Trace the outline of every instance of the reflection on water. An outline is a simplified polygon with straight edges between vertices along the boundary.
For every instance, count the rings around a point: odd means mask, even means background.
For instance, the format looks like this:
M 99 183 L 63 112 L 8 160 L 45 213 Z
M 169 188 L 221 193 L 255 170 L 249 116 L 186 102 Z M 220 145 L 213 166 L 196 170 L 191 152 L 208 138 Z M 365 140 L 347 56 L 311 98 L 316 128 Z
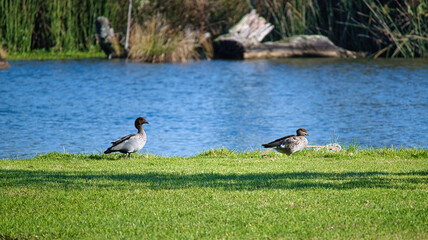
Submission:
M 294 134 L 296 129 L 302 127 L 309 129 L 309 144 L 326 144 L 334 141 L 347 144 L 356 143 L 363 146 L 428 147 L 428 62 L 424 60 L 343 60 L 321 59 L 289 59 L 278 61 L 204 61 L 185 64 L 152 64 L 130 63 L 123 61 L 86 60 L 78 61 L 12 61 L 12 68 L 0 71 L 0 158 L 32 156 L 37 153 L 56 151 L 97 153 L 105 150 L 111 141 L 127 134 L 137 132 L 132 123 L 139 116 L 143 116 L 151 123 L 145 127 L 149 140 L 142 152 L 170 156 L 174 155 L 185 156 L 193 155 L 210 148 L 218 148 L 222 146 L 240 151 L 257 149 L 261 144 L 289 134 Z

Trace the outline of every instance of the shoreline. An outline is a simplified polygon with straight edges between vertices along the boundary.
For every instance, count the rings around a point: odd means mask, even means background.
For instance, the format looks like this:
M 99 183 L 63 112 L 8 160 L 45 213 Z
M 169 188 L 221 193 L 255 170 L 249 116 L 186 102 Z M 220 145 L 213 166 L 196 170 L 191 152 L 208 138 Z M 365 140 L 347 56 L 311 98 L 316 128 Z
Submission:
M 29 52 L 11 52 L 5 60 L 8 61 L 15 61 L 38 60 L 70 60 L 91 59 L 95 59 L 108 60 L 108 59 L 104 52 L 99 51 L 95 52 L 76 51 L 64 52 L 35 51 Z M 397 57 L 393 58 L 389 57 L 381 57 L 376 59 L 369 57 L 363 57 L 365 58 L 347 59 L 352 61 L 355 60 L 391 60 L 400 60 L 404 59 L 409 60 L 425 60 L 428 58 L 421 57 L 409 58 Z M 254 59 L 234 60 L 237 61 L 242 61 L 265 60 L 273 60 L 292 59 L 296 59 L 296 57 L 289 57 L 287 58 L 258 58 Z M 297 57 L 303 59 L 308 59 L 312 57 Z M 215 60 L 224 60 L 222 59 L 209 59 L 207 61 Z M 206 59 L 202 59 L 198 61 L 204 61 L 208 59 Z M 328 59 L 332 59 L 334 58 L 325 57 Z
M 302 151 L 289 156 L 280 153 L 275 151 L 271 151 L 266 154 L 262 154 L 266 149 L 256 149 L 252 151 L 238 151 L 225 148 L 209 149 L 192 155 L 184 156 L 167 156 L 156 154 L 141 152 L 133 153 L 132 158 L 152 158 L 173 159 L 177 158 L 184 159 L 189 159 L 203 157 L 232 157 L 236 158 L 255 157 L 263 158 L 270 157 L 277 157 L 285 159 L 289 159 L 295 156 L 307 155 L 317 157 L 315 156 L 326 154 L 339 157 L 356 157 L 359 155 L 371 155 L 375 154 L 388 155 L 392 154 L 393 155 L 410 154 L 413 156 L 421 155 L 428 159 L 428 149 L 420 147 L 404 148 L 385 147 L 383 148 L 361 148 L 357 146 L 352 145 L 348 146 L 341 146 L 343 147 L 341 151 L 336 151 L 328 149 L 323 149 L 307 148 Z M 47 152 L 45 153 L 37 153 L 32 156 L 27 156 L 20 159 L 17 155 L 16 159 L 12 157 L 0 158 L 0 161 L 4 160 L 8 161 L 19 160 L 30 160 L 38 158 L 43 158 L 55 155 L 59 155 L 79 157 L 86 157 L 94 159 L 115 160 L 125 159 L 123 154 L 119 153 L 105 154 L 82 152 L 77 153 L 61 152 Z
M 32 51 L 30 52 L 11 52 L 6 59 L 7 61 L 28 60 L 62 60 L 85 59 L 107 59 L 106 55 L 102 51 L 92 52 L 77 51 L 65 52 L 60 52 L 38 51 Z

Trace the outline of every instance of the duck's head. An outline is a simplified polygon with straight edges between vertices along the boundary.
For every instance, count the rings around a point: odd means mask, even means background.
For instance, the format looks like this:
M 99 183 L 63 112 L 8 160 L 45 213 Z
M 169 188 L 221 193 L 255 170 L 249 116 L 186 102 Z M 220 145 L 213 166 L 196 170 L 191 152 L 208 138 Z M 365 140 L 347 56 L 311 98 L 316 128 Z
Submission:
M 144 123 L 149 124 L 149 123 L 145 118 L 141 117 L 140 117 L 136 119 L 135 122 L 135 126 L 137 129 L 144 124 Z
M 306 135 L 309 136 L 309 135 L 306 129 L 304 128 L 300 128 L 296 131 L 297 135 L 298 136 L 302 136 Z

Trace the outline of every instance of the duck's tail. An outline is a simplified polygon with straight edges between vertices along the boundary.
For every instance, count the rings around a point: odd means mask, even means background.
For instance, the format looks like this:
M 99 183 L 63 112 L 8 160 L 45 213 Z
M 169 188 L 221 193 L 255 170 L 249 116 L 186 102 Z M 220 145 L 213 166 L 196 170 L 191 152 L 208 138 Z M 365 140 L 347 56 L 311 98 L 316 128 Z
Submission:
M 111 150 L 111 147 L 109 148 L 105 151 L 104 150 L 104 154 L 108 154 L 114 151 Z
M 265 148 L 272 148 L 276 147 L 280 145 L 280 143 L 274 142 L 270 142 L 272 143 L 263 144 L 261 145 Z

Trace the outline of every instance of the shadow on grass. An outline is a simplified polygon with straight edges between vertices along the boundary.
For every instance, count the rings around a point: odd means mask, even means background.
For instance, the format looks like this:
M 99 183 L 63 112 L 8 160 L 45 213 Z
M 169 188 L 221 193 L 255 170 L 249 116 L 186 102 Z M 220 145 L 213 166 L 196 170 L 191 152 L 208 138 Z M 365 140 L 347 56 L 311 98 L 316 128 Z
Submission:
M 73 188 L 102 187 L 122 189 L 144 188 L 153 189 L 172 189 L 197 188 L 219 188 L 227 190 L 246 190 L 269 189 L 306 189 L 313 188 L 336 189 L 369 188 L 385 188 L 416 189 L 415 184 L 424 184 L 428 183 L 428 171 L 420 171 L 404 173 L 373 172 L 356 172 L 334 173 L 310 172 L 270 173 L 232 174 L 205 173 L 197 174 L 158 173 L 134 174 L 114 174 L 107 172 L 59 171 L 4 170 L 0 170 L 0 186 L 24 186 L 60 188 L 61 189 Z

